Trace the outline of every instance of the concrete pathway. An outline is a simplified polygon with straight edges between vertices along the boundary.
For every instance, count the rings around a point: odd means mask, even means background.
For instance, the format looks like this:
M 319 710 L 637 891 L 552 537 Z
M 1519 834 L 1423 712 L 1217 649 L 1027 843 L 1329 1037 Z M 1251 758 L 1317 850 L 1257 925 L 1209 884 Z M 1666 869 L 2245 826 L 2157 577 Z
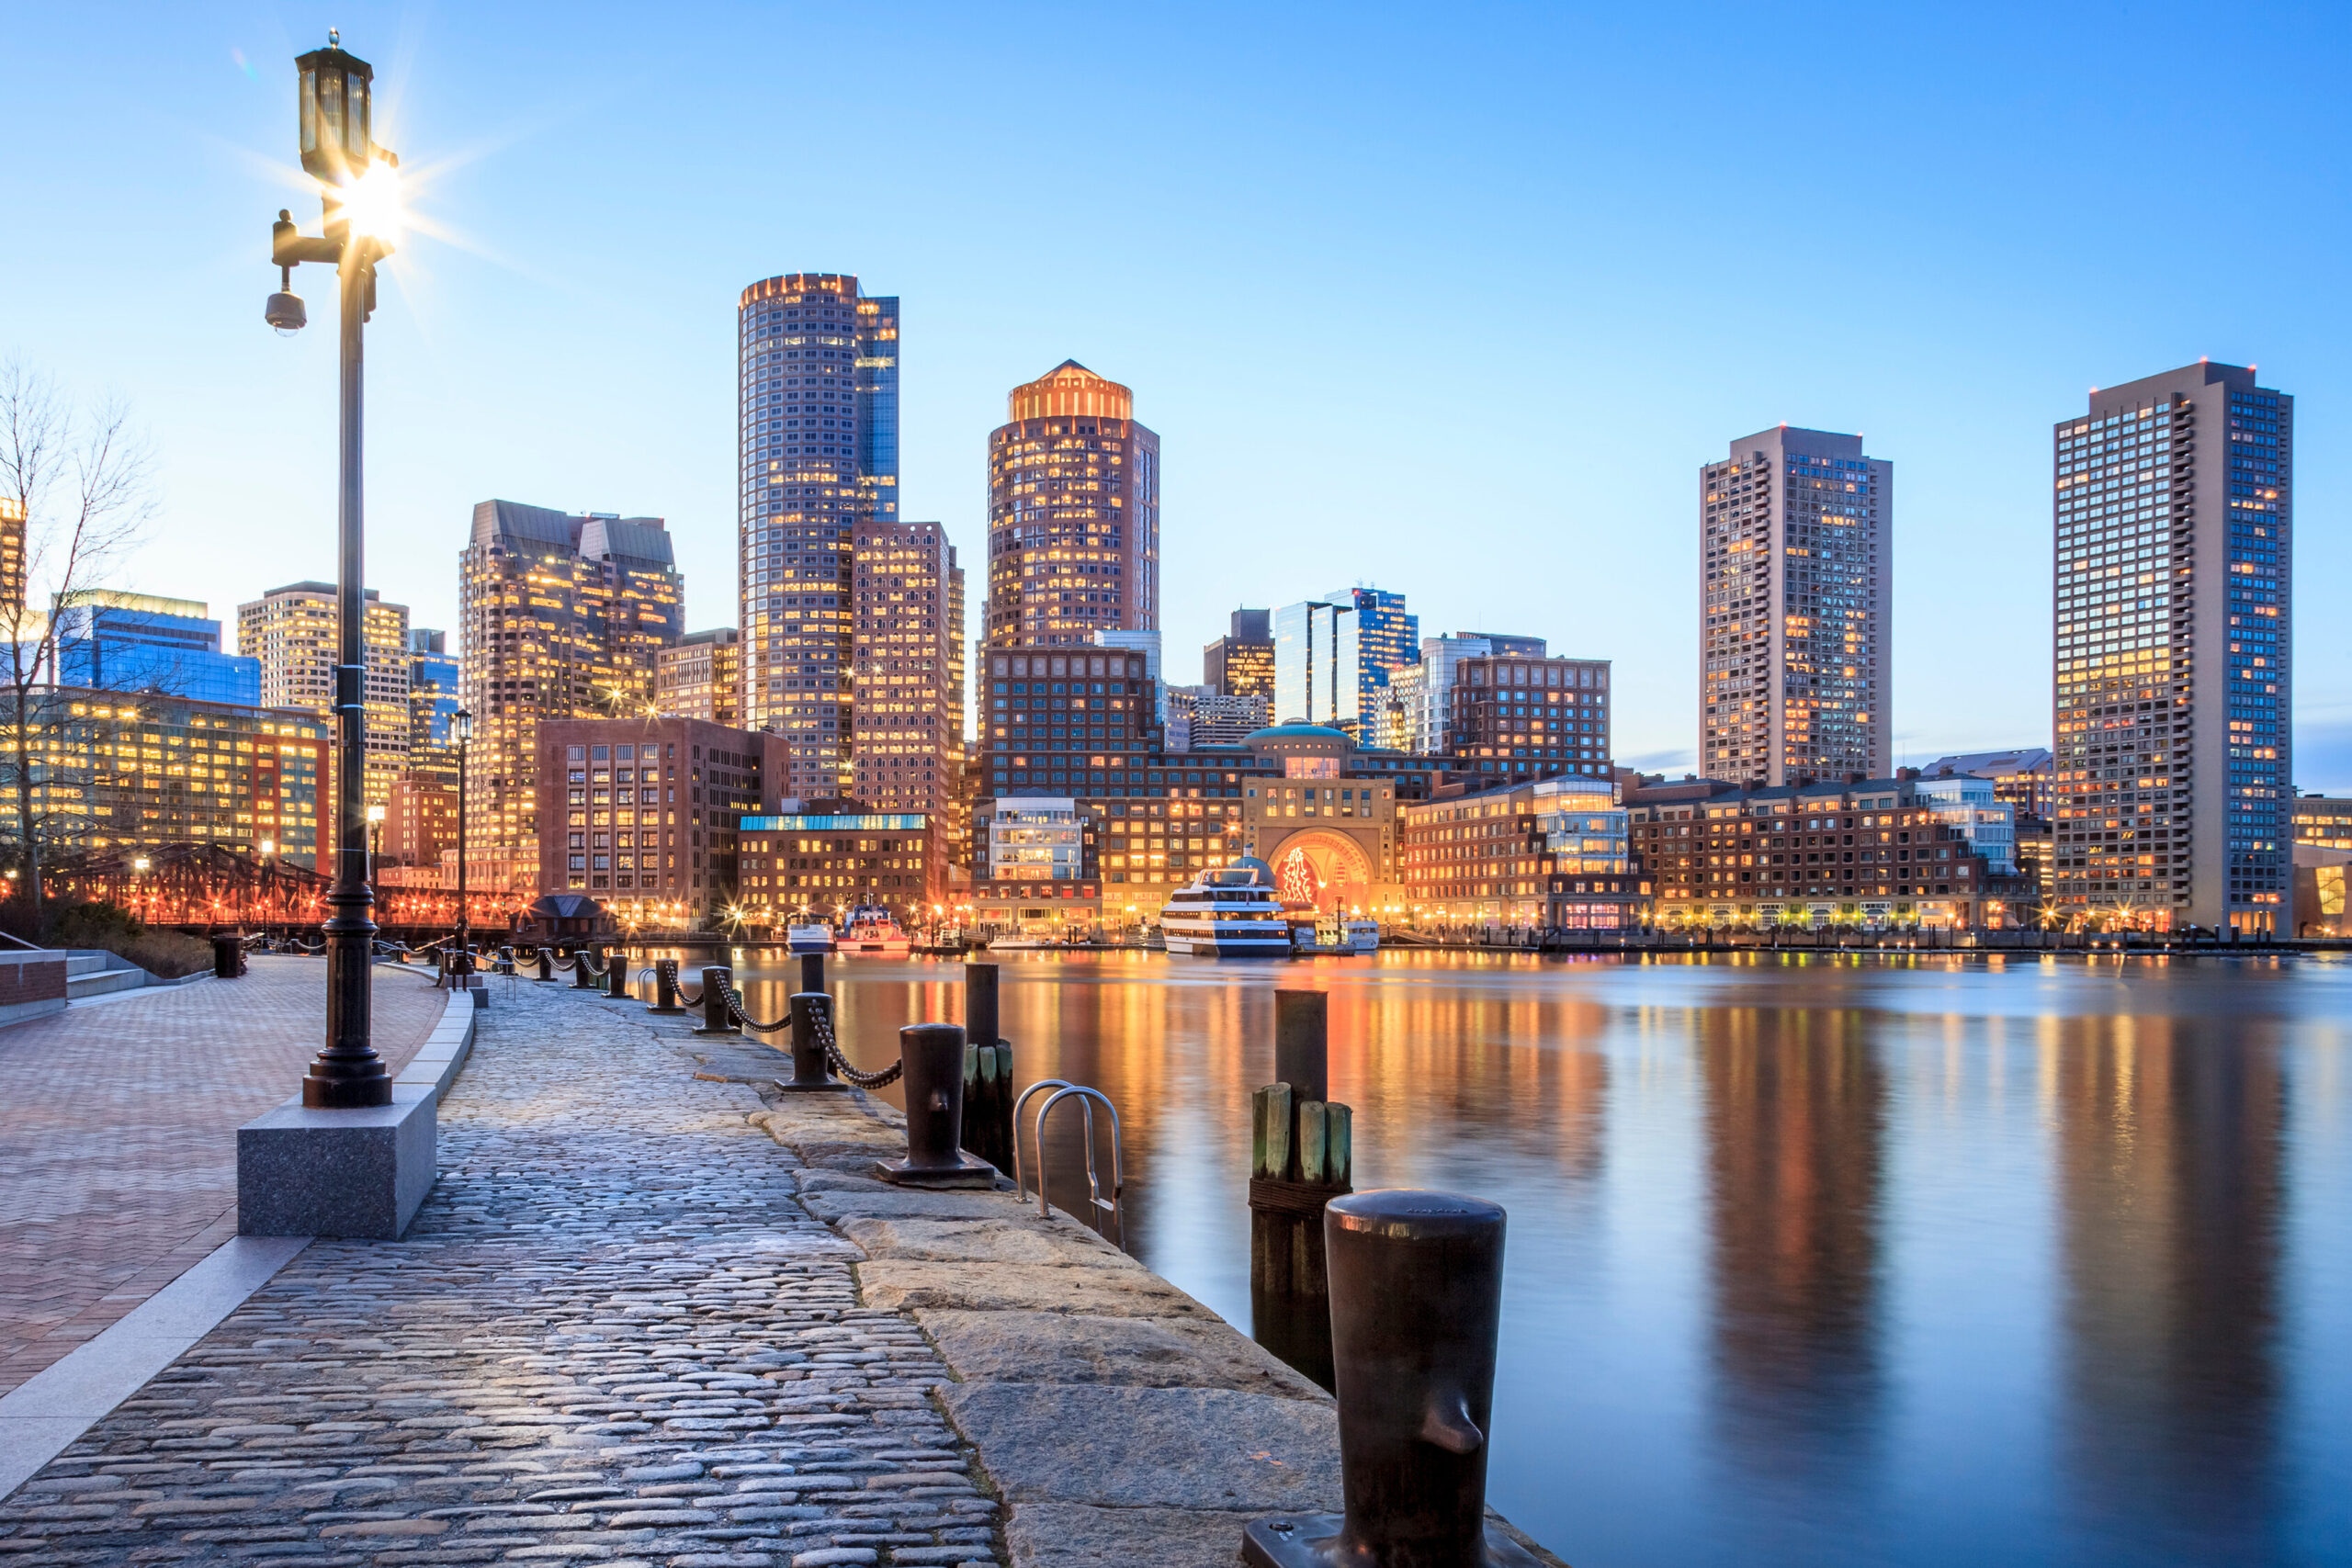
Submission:
M 255 957 L 243 979 L 149 990 L 0 1029 L 0 1394 L 16 1387 L 121 1317 L 235 1234 L 235 1128 L 299 1091 L 300 1076 L 323 1040 L 324 966 L 321 958 Z M 431 988 L 429 974 L 379 968 L 374 987 L 377 1044 L 397 1072 L 440 1017 L 445 995 Z

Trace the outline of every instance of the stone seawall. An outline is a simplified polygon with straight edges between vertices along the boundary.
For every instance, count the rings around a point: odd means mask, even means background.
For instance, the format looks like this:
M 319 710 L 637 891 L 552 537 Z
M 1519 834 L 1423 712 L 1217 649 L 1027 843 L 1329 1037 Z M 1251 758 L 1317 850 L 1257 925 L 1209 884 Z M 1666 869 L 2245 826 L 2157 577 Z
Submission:
M 936 1192 L 893 1188 L 870 1175 L 876 1157 L 904 1154 L 903 1117 L 861 1093 L 785 1095 L 769 1089 L 752 1121 L 798 1157 L 800 1202 L 863 1253 L 853 1269 L 865 1306 L 907 1312 L 932 1340 L 956 1381 L 942 1390 L 942 1404 L 1000 1494 L 1007 1550 L 1015 1568 L 1227 1567 L 1237 1562 L 1244 1524 L 1261 1517 L 1341 1509 L 1336 1413 L 1329 1396 L 1193 1299 L 1058 1211 L 1044 1220 L 1009 1190 Z M 1514 1529 L 1510 1532 L 1548 1563 L 1560 1562 Z

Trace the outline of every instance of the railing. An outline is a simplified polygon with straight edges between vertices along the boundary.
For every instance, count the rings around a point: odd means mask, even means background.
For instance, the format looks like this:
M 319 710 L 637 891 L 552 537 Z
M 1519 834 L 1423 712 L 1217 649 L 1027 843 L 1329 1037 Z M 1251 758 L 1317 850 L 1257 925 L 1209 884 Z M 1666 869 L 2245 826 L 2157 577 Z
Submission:
M 1042 1079 L 1025 1089 L 1013 1108 L 1012 1148 L 1016 1195 L 1024 1201 L 1027 1196 L 1020 1145 L 1019 1118 L 1029 1099 L 1040 1091 L 1052 1091 L 1037 1113 L 1031 1141 L 1039 1179 L 1038 1213 L 1041 1219 L 1049 1216 L 1043 1141 L 1047 1116 L 1055 1105 L 1074 1096 L 1083 1114 L 1084 1168 L 1089 1190 L 1088 1210 L 1095 1229 L 1102 1231 L 1104 1215 L 1118 1232 L 1118 1243 L 1124 1247 L 1123 1197 L 1124 1185 L 1120 1120 L 1113 1101 L 1099 1089 L 1057 1079 Z M 1104 1199 L 1097 1163 L 1092 1103 L 1099 1100 L 1110 1117 L 1112 1179 L 1110 1198 Z

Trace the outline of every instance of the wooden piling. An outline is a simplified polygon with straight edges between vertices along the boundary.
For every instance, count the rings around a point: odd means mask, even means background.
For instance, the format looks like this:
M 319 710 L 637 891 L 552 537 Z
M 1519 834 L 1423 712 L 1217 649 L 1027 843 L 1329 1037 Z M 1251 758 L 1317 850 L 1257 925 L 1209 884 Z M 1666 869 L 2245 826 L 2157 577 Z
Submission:
M 1009 1174 L 1012 1165 L 1012 1046 L 1000 1039 L 998 1000 L 998 966 L 990 962 L 967 963 L 964 1013 L 967 1040 L 962 1148 Z
M 1351 1190 L 1351 1111 L 1328 1100 L 1328 1000 L 1321 991 L 1277 991 L 1276 998 L 1276 1081 L 1253 1094 L 1252 1166 L 1250 1183 L 1252 1297 L 1271 1303 L 1294 1303 L 1300 1316 L 1310 1316 L 1329 1296 L 1322 1216 L 1328 1200 Z

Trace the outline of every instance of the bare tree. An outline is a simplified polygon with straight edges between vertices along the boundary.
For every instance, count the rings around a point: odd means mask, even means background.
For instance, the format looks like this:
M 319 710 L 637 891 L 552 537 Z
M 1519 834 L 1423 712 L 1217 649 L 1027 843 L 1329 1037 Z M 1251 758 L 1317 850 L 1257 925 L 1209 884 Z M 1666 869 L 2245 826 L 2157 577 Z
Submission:
M 0 517 L 0 527 L 17 532 L 15 541 L 0 540 L 0 725 L 6 728 L 0 785 L 15 803 L 16 861 L 38 930 L 45 935 L 50 913 L 42 884 L 41 845 L 48 826 L 38 787 L 54 728 L 64 719 L 49 690 L 57 676 L 59 626 L 50 608 L 65 595 L 99 584 L 136 545 L 153 512 L 152 455 L 120 399 L 103 398 L 83 405 L 62 390 L 53 378 L 14 359 L 0 365 L 0 496 L 15 517 Z

